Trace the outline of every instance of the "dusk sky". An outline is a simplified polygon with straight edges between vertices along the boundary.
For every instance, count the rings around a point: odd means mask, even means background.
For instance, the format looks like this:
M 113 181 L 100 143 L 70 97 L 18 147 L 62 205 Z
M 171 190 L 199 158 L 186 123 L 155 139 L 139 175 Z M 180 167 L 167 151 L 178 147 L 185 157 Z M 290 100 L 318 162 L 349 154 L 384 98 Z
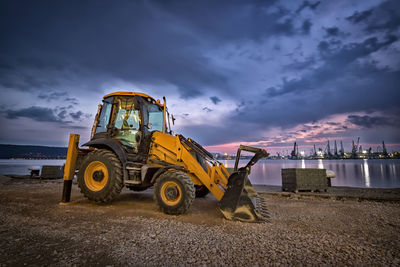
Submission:
M 213 152 L 234 152 L 240 143 L 262 147 L 271 152 L 291 150 L 295 140 L 308 155 L 313 144 L 324 149 L 327 141 L 342 140 L 346 151 L 350 150 L 351 141 L 360 137 L 364 148 L 372 147 L 374 152 L 384 139 L 389 151 L 400 150 L 400 1 L 353 0 L 317 1 L 80 1 L 12 1 L 0 1 L 0 123 L 0 143 L 66 146 L 69 133 L 81 133 L 81 143 L 88 140 L 97 106 L 105 94 L 117 91 L 135 91 L 147 93 L 157 99 L 166 96 L 169 109 L 177 119 L 173 130 L 195 140 Z

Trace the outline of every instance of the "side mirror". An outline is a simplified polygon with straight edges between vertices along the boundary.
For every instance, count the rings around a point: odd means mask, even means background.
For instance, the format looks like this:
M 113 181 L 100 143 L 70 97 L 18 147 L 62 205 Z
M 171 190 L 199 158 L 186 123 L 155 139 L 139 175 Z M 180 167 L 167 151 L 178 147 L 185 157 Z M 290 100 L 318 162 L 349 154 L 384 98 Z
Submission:
M 150 130 L 152 129 L 152 124 L 150 123 L 149 123 L 146 125 L 143 126 L 147 128 Z
M 174 125 L 174 123 L 176 119 L 173 114 L 172 116 L 171 114 L 171 117 L 173 125 Z

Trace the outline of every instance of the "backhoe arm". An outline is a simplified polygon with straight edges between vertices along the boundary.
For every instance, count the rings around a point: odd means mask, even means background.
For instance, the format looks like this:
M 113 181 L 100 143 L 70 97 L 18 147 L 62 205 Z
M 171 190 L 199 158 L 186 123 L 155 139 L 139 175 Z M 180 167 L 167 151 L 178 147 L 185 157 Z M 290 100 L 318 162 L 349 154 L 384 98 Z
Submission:
M 193 140 L 187 139 L 180 135 L 172 136 L 158 132 L 153 133 L 153 142 L 149 154 L 149 162 L 165 162 L 171 166 L 174 165 L 181 167 L 186 170 L 194 183 L 198 185 L 205 185 L 210 191 L 220 202 L 219 207 L 225 218 L 232 220 L 238 220 L 248 222 L 260 222 L 265 220 L 267 214 L 259 209 L 257 194 L 250 182 L 248 178 L 251 167 L 260 159 L 268 156 L 268 153 L 262 149 L 240 145 L 235 164 L 235 170 L 230 176 L 227 169 L 221 163 L 216 160 L 203 148 Z M 240 157 L 241 151 L 246 151 L 256 153 L 246 166 L 238 169 L 238 165 Z M 197 156 L 199 154 L 206 164 L 206 168 L 202 165 Z
M 219 200 L 223 197 L 228 180 L 229 173 L 225 167 L 220 163 L 216 161 L 211 164 L 206 161 L 207 171 L 203 168 L 196 158 L 195 149 L 188 143 L 189 141 L 180 135 L 172 136 L 157 132 L 153 134 L 153 140 L 149 155 L 149 160 L 156 160 L 168 163 L 168 164 L 180 166 L 187 170 L 194 183 L 200 185 L 206 186 L 215 197 Z

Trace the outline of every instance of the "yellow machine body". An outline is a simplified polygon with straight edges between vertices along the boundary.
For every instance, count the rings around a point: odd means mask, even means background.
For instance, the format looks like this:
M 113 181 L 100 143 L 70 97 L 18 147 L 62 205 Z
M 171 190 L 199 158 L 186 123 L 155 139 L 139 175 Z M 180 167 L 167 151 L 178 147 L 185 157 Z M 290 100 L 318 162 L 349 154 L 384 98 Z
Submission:
M 86 145 L 88 149 L 79 148 L 79 135 L 71 134 L 65 168 L 62 203 L 69 203 L 73 176 L 77 173 L 79 186 L 86 197 L 97 202 L 107 202 L 112 200 L 121 190 L 124 185 L 136 191 L 140 191 L 154 185 L 155 196 L 159 203 L 160 209 L 169 214 L 178 214 L 186 212 L 193 199 L 185 200 L 185 198 L 194 198 L 194 188 L 200 188 L 210 192 L 220 203 L 219 207 L 226 219 L 250 222 L 259 222 L 264 220 L 266 215 L 257 206 L 259 201 L 253 199 L 258 196 L 248 178 L 251 166 L 255 164 L 261 158 L 268 156 L 267 152 L 262 149 L 243 146 L 239 148 L 233 173 L 229 172 L 227 168 L 202 147 L 190 138 L 172 134 L 169 123 L 170 118 L 166 106 L 165 97 L 163 105 L 147 94 L 131 92 L 116 92 L 105 96 L 103 102 L 108 105 L 108 126 L 102 125 L 104 132 L 98 133 L 99 121 L 104 124 L 105 118 L 104 104 L 100 105 L 93 125 L 91 140 Z M 117 131 L 112 129 L 118 114 L 118 108 L 126 110 L 125 117 L 132 113 L 128 108 L 129 104 L 139 117 L 136 121 L 140 122 L 140 128 L 133 130 L 141 132 L 140 135 L 136 134 L 137 147 L 129 148 L 117 138 L 115 132 L 132 131 L 132 126 L 124 122 L 124 127 Z M 162 126 L 155 130 L 151 131 L 151 124 L 143 121 L 151 115 L 145 116 L 146 108 L 151 105 L 159 113 L 158 117 L 162 119 Z M 256 154 L 245 167 L 238 168 L 241 149 Z M 174 210 L 170 209 L 184 201 L 185 205 Z M 139 143 L 145 144 L 140 148 Z

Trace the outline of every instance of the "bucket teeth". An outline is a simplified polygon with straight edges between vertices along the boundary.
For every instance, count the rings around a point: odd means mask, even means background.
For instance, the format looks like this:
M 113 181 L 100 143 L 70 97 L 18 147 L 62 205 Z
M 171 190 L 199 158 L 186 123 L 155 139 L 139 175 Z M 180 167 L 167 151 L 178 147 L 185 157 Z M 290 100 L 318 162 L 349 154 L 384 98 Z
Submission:
M 268 222 L 270 222 L 270 218 L 271 218 L 268 210 L 267 205 L 265 198 L 257 196 L 256 198 L 255 196 L 255 207 L 259 212 L 261 216 L 263 221 Z

